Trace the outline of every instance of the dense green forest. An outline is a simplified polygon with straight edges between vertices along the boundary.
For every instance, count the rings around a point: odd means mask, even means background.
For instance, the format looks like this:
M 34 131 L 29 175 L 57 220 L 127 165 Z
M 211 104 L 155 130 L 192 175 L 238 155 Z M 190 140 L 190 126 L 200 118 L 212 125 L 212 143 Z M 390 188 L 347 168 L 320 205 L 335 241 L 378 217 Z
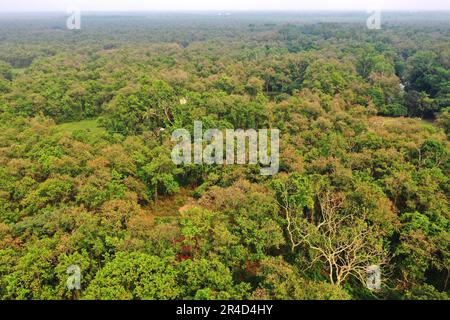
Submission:
M 0 299 L 449 299 L 450 253 L 450 13 L 385 13 L 382 30 L 368 30 L 365 14 L 347 13 L 234 13 L 226 16 L 213 13 L 162 13 L 134 14 L 83 14 L 81 30 L 67 30 L 64 15 L 0 15 Z M 280 172 L 274 176 L 262 176 L 256 165 L 175 165 L 171 159 L 171 132 L 182 127 L 192 130 L 194 121 L 202 121 L 205 128 L 280 129 Z M 366 267 L 380 264 L 382 271 L 382 289 L 370 292 L 365 283 Z M 68 266 L 79 266 L 82 278 L 80 291 L 67 288 Z

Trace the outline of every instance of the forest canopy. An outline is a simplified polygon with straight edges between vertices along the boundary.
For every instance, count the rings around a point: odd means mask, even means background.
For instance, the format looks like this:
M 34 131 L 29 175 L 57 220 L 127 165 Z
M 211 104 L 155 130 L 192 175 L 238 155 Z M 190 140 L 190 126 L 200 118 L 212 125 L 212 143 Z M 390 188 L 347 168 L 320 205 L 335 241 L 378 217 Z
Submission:
M 450 16 L 444 13 L 387 13 L 381 30 L 367 30 L 363 14 L 238 13 L 221 17 L 212 13 L 170 14 L 148 14 L 84 15 L 82 30 L 66 30 L 64 16 L 47 14 L 28 17 L 0 14 L 0 299 L 449 299 L 450 253 Z M 280 130 L 280 173 L 272 177 L 261 176 L 257 165 L 175 165 L 171 159 L 171 133 L 182 127 L 192 132 L 195 121 L 202 121 L 205 129 L 255 129 L 276 128 Z M 370 291 L 365 284 L 366 268 L 378 264 L 382 270 L 382 289 Z M 79 291 L 67 288 L 67 269 L 73 265 L 79 266 L 82 277 Z

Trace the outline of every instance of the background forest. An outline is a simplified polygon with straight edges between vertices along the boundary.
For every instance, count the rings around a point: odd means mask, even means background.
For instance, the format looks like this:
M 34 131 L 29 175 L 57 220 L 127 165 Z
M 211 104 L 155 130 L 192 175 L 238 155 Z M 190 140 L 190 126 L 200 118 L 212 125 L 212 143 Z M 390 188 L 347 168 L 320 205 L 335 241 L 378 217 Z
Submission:
M 448 299 L 450 263 L 450 147 L 450 13 L 384 13 L 382 30 L 368 30 L 364 14 L 305 13 L 149 14 L 82 15 L 82 30 L 66 30 L 66 17 L 57 15 L 0 15 L 0 299 Z M 194 121 L 202 120 L 205 128 L 277 128 L 281 130 L 281 172 L 273 177 L 261 177 L 258 166 L 175 166 L 171 160 L 171 131 L 180 128 L 192 129 Z M 368 265 L 382 265 L 382 290 L 370 292 L 364 283 Z M 77 264 L 82 272 L 81 290 L 67 290 L 67 268 Z

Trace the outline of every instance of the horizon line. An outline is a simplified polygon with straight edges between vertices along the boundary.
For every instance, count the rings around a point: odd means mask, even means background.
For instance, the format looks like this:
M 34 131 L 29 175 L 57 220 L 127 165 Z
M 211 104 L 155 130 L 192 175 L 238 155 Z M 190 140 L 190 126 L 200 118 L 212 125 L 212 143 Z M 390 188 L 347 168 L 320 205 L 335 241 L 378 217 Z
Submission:
M 139 10 L 141 9 L 131 10 L 114 10 L 116 9 L 108 10 L 91 9 L 87 10 L 80 10 L 89 13 L 146 13 L 150 12 L 165 13 L 201 13 L 205 12 L 230 13 L 234 12 L 238 13 L 265 12 L 288 13 L 309 12 L 321 12 L 325 13 L 330 12 L 362 12 L 366 13 L 370 9 L 232 9 L 228 10 L 210 9 L 147 9 Z M 450 13 L 450 9 L 396 9 L 377 9 L 378 11 L 397 13 L 395 12 L 408 13 L 432 12 L 439 13 Z M 0 9 L 0 14 L 7 13 L 62 13 L 66 14 L 66 11 L 62 10 L 35 10 L 25 11 L 13 10 L 1 11 Z M 78 8 L 80 6 L 72 6 Z

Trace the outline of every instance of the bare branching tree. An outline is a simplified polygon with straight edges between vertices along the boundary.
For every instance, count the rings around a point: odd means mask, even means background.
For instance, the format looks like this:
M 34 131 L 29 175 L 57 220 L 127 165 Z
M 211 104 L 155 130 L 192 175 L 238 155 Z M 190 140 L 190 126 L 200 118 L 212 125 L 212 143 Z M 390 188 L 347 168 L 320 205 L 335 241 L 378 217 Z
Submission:
M 317 198 L 318 206 L 318 215 L 309 214 L 309 219 L 302 210 L 296 210 L 292 207 L 283 205 L 287 221 L 287 229 L 293 248 L 304 245 L 310 250 L 312 258 L 310 264 L 310 268 L 318 262 L 323 263 L 327 271 L 330 282 L 338 286 L 352 276 L 365 283 L 367 267 L 373 264 L 381 265 L 385 263 L 387 255 L 383 248 L 381 240 L 381 233 L 376 226 L 368 225 L 366 212 L 360 212 L 356 213 L 347 211 L 344 206 L 345 198 L 342 194 L 326 191 L 319 194 Z

